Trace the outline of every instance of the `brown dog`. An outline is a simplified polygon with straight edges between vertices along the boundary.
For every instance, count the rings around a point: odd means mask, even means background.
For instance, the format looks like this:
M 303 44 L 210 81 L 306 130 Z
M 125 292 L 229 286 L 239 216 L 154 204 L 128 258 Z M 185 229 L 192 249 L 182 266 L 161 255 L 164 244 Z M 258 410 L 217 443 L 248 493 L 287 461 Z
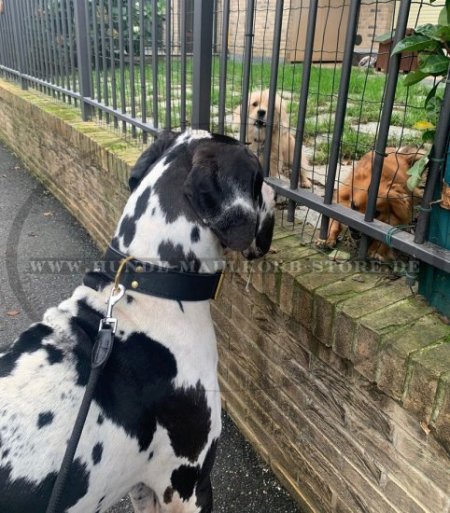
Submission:
M 294 154 L 295 143 L 295 139 L 290 132 L 288 125 L 288 117 L 286 112 L 282 105 L 281 97 L 277 94 L 275 100 L 275 106 L 271 145 L 270 170 L 270 175 L 275 177 L 282 173 L 289 176 L 291 172 Z M 269 89 L 261 91 L 255 91 L 250 94 L 248 104 L 248 114 L 247 137 L 250 143 L 250 147 L 262 161 L 266 136 L 266 128 L 269 105 Z M 300 186 L 308 188 L 312 185 L 306 175 L 306 170 L 308 163 L 304 155 L 302 158 L 300 174 Z M 240 122 L 240 113 L 241 107 L 239 106 L 235 111 L 233 117 L 235 121 Z
M 386 151 L 376 206 L 376 219 L 393 226 L 408 225 L 412 222 L 414 205 L 421 194 L 419 190 L 409 191 L 407 187 L 408 171 L 417 160 L 424 154 L 413 147 L 405 147 L 398 150 L 389 146 Z M 365 214 L 367 206 L 369 185 L 371 180 L 374 151 L 364 155 L 357 164 L 353 174 L 349 175 L 339 187 L 335 194 L 336 202 Z M 386 261 L 394 258 L 393 252 L 387 245 L 377 241 L 373 241 L 369 248 L 368 256 L 379 261 Z M 335 220 L 331 220 L 327 240 L 317 240 L 317 246 L 332 248 L 336 246 L 337 239 L 342 230 L 342 224 Z

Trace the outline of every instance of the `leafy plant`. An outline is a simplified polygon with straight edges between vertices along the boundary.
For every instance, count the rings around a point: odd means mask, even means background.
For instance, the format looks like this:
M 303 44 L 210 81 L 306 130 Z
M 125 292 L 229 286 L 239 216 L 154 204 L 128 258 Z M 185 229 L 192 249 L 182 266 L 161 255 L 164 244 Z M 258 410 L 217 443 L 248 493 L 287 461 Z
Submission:
M 418 69 L 408 74 L 404 80 L 404 84 L 409 87 L 422 81 L 430 76 L 435 78 L 435 84 L 429 92 L 424 103 L 425 108 L 432 116 L 434 123 L 423 121 L 416 123 L 415 128 L 423 131 L 422 136 L 423 142 L 430 142 L 434 140 L 437 121 L 442 105 L 442 97 L 440 84 L 444 82 L 450 66 L 450 0 L 446 0 L 445 5 L 440 12 L 437 24 L 427 24 L 416 27 L 413 34 L 400 41 L 393 50 L 393 54 L 398 54 L 406 51 L 418 53 Z M 408 189 L 412 190 L 418 186 L 429 159 L 429 150 L 409 171 Z M 437 0 L 430 0 L 434 4 Z

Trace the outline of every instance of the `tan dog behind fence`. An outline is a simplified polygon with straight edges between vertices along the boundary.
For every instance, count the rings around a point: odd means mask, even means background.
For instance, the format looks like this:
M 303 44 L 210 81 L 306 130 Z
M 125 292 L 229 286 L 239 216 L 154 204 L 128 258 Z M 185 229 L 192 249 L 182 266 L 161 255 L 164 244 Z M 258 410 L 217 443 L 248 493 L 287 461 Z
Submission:
M 423 155 L 423 151 L 410 146 L 398 149 L 391 147 L 386 148 L 386 156 L 383 163 L 382 174 L 377 198 L 375 218 L 394 227 L 399 226 L 407 227 L 413 222 L 414 207 L 418 202 L 421 196 L 421 192 L 418 188 L 412 192 L 407 189 L 408 171 L 413 165 Z M 335 193 L 335 202 L 362 213 L 366 212 L 368 197 L 368 191 L 372 176 L 372 166 L 375 152 L 371 151 L 363 156 L 356 165 L 354 172 L 348 175 Z M 395 257 L 390 247 L 378 241 L 374 240 L 370 246 L 368 253 L 368 257 L 381 261 L 391 260 Z M 336 246 L 337 240 L 343 228 L 342 224 L 336 220 L 331 219 L 327 239 L 317 241 L 317 246 L 332 248 Z
M 275 106 L 272 132 L 270 166 L 270 176 L 277 177 L 281 174 L 288 176 L 291 174 L 294 157 L 295 139 L 289 130 L 287 113 L 283 106 L 281 97 L 277 94 L 275 98 Z M 248 106 L 247 138 L 251 148 L 257 155 L 262 162 L 266 137 L 266 130 L 269 107 L 269 89 L 264 90 L 252 92 L 249 97 Z M 309 188 L 312 184 L 305 173 L 309 166 L 304 154 L 302 155 L 300 174 L 300 183 L 301 187 Z M 233 119 L 235 122 L 240 123 L 240 118 L 241 106 L 234 110 Z

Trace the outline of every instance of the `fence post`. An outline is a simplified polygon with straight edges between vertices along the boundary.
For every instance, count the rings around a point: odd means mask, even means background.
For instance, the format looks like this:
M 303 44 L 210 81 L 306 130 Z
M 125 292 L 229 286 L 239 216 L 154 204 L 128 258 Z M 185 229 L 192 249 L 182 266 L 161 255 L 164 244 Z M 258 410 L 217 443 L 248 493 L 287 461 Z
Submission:
M 210 126 L 211 84 L 212 58 L 213 24 L 214 2 L 207 0 L 194 0 L 194 21 L 193 62 L 193 80 L 192 107 L 192 128 L 199 129 L 209 130 Z
M 89 52 L 88 37 L 90 37 L 88 29 L 88 18 L 86 4 L 85 0 L 77 0 L 74 2 L 75 12 L 75 28 L 77 48 L 77 55 L 79 74 L 79 91 L 81 96 L 80 100 L 81 114 L 84 121 L 90 120 L 92 116 L 92 106 L 86 103 L 83 99 L 92 97 L 91 80 L 91 70 L 89 66 Z
M 12 8 L 12 24 L 14 36 L 14 47 L 16 55 L 16 60 L 18 68 L 20 75 L 20 80 L 21 88 L 25 90 L 28 89 L 28 85 L 27 81 L 24 76 L 25 69 L 24 68 L 24 47 L 23 43 L 24 31 L 23 27 L 21 27 L 21 21 L 23 21 L 18 12 L 20 7 L 18 2 L 14 3 L 11 3 L 10 7 Z

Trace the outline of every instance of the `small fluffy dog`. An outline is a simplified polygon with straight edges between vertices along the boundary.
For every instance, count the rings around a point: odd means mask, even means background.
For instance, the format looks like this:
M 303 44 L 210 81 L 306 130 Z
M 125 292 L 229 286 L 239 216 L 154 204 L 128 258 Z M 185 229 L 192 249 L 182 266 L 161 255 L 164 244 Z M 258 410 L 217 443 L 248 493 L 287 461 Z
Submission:
M 284 174 L 290 175 L 294 157 L 295 139 L 290 132 L 288 125 L 288 117 L 286 112 L 282 105 L 281 97 L 277 94 L 275 100 L 275 106 L 274 119 L 272 131 L 270 167 L 270 176 L 277 176 L 284 171 Z M 261 91 L 255 91 L 250 94 L 248 102 L 248 118 L 247 139 L 249 140 L 251 148 L 261 160 L 264 153 L 264 147 L 266 136 L 266 129 L 269 106 L 269 89 Z M 300 176 L 300 183 L 301 187 L 309 188 L 312 184 L 305 174 L 308 164 L 303 154 L 302 158 Z M 241 105 L 235 110 L 233 118 L 240 123 L 240 117 Z
M 407 187 L 408 171 L 412 166 L 423 154 L 414 147 L 404 147 L 398 150 L 389 146 L 386 150 L 387 155 L 384 160 L 376 208 L 376 219 L 380 221 L 394 226 L 411 224 L 413 216 L 414 201 L 422 195 L 419 190 L 409 191 Z M 372 151 L 363 156 L 356 166 L 354 173 L 350 173 L 335 193 L 335 200 L 340 204 L 365 214 L 368 198 L 368 191 L 371 179 L 374 152 Z M 390 260 L 394 258 L 393 252 L 388 246 L 377 241 L 373 241 L 369 248 L 368 257 L 381 261 Z M 342 224 L 335 220 L 331 220 L 327 240 L 317 240 L 317 246 L 332 248 L 336 247 L 337 239 L 342 230 Z

